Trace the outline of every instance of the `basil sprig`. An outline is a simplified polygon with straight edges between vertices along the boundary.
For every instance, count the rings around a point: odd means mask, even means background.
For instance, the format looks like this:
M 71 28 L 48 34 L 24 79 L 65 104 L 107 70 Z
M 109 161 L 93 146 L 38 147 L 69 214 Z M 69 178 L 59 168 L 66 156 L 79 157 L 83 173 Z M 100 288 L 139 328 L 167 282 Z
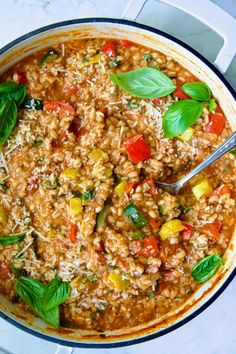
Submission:
M 59 277 L 55 277 L 48 285 L 45 290 L 43 295 L 42 304 L 43 308 L 47 311 L 52 309 L 53 307 L 58 306 L 64 302 L 65 302 L 69 295 L 70 291 L 70 286 L 68 282 L 63 282 Z
M 63 282 L 57 277 L 52 280 L 47 286 L 41 282 L 32 278 L 21 276 L 16 282 L 16 293 L 21 297 L 23 301 L 27 303 L 29 307 L 31 307 L 34 312 L 46 322 L 56 328 L 59 328 L 60 324 L 59 305 L 63 303 L 68 297 L 70 292 L 70 284 L 67 282 Z
M 222 259 L 221 258 L 218 254 L 214 254 L 204 258 L 198 263 L 196 264 L 192 270 L 192 276 L 196 282 L 204 282 L 211 278 L 216 272 L 223 263 Z
M 172 105 L 165 113 L 163 119 L 163 124 L 164 136 L 167 138 L 171 138 L 177 136 L 181 134 L 189 127 L 195 123 L 201 115 L 204 107 L 204 102 L 199 102 L 192 100 L 181 100 Z
M 26 237 L 26 232 L 22 232 L 24 233 L 14 234 L 6 235 L 6 236 L 4 235 L 0 235 L 0 244 L 1 246 L 5 246 L 16 243 L 22 240 Z
M 15 126 L 17 118 L 17 105 L 20 105 L 23 101 L 25 97 L 26 93 L 26 86 L 17 84 L 14 82 L 5 82 L 0 84 L 0 146 L 2 146 L 10 135 Z
M 188 128 L 194 124 L 199 118 L 202 114 L 205 103 L 210 101 L 211 95 L 211 91 L 207 84 L 203 82 L 192 82 L 184 85 L 181 88 L 187 95 L 194 99 L 185 99 L 177 102 L 171 105 L 169 109 L 165 113 L 163 119 L 163 129 L 165 138 L 170 138 L 175 137 L 181 134 Z
M 5 142 L 11 133 L 15 126 L 17 118 L 17 109 L 16 104 L 13 100 L 13 99 L 6 98 L 5 100 L 1 100 L 0 103 L 0 146 L 2 146 Z
M 169 77 L 159 70 L 150 67 L 146 67 L 119 74 L 110 73 L 110 77 L 113 82 L 119 86 L 126 92 L 132 95 L 136 96 L 140 98 L 149 98 L 149 99 L 167 96 L 169 94 L 173 92 L 176 88 L 172 81 Z
M 199 101 L 206 101 L 210 99 L 211 95 L 211 91 L 209 87 L 206 83 L 202 82 L 190 82 L 192 83 L 187 83 L 182 86 L 181 89 L 183 92 L 193 99 Z

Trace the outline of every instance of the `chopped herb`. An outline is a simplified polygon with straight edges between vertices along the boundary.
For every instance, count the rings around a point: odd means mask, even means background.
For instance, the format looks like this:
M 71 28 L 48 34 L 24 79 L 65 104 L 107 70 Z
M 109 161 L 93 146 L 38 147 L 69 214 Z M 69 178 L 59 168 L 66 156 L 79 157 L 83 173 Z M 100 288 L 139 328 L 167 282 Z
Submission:
M 148 299 L 152 299 L 155 295 L 156 294 L 152 291 L 150 291 L 150 293 L 149 291 L 147 295 Z
M 81 198 L 82 201 L 89 201 L 93 199 L 95 195 L 95 192 L 94 192 L 90 190 L 86 190 L 86 191 L 82 193 Z
M 131 203 L 124 209 L 124 213 L 126 217 L 128 217 L 137 228 L 141 228 L 147 225 L 148 224 L 148 220 L 139 212 L 133 203 Z
M 127 105 L 131 108 L 138 108 L 138 106 L 135 102 L 129 101 L 128 100 Z
M 23 103 L 23 107 L 26 108 L 34 110 L 43 110 L 43 101 L 39 99 L 33 98 L 27 98 Z
M 144 59 L 148 62 L 150 62 L 152 59 L 153 58 L 151 54 L 147 53 L 146 53 L 142 55 L 142 59 Z
M 82 252 L 85 248 L 83 245 L 81 245 L 79 251 Z
M 39 147 L 42 143 L 44 141 L 40 140 L 35 140 L 35 141 L 32 146 L 33 147 Z
M 56 50 L 52 49 L 43 56 L 40 62 L 40 66 L 42 66 L 51 62 L 57 59 L 58 55 L 58 52 Z
M 110 68 L 116 68 L 120 66 L 121 65 L 121 61 L 116 59 L 113 60 L 108 63 L 108 64 Z

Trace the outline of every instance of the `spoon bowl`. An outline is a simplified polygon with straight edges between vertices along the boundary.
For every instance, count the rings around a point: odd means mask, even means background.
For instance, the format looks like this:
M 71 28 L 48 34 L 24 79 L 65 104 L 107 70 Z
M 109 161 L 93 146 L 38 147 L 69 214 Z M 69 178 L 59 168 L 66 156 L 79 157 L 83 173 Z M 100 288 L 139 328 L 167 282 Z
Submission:
M 173 195 L 178 194 L 178 193 L 183 186 L 191 179 L 198 174 L 207 167 L 213 163 L 225 154 L 231 150 L 236 147 L 236 131 L 230 135 L 217 149 L 204 160 L 196 167 L 185 176 L 183 178 L 176 182 L 172 183 L 168 183 L 157 181 L 156 182 L 157 185 L 168 192 Z

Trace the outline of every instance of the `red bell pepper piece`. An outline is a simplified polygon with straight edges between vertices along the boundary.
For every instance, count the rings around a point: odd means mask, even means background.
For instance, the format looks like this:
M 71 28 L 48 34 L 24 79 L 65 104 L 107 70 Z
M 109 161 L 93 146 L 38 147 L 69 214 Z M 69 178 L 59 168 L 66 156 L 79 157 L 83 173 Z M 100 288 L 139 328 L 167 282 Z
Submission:
M 224 128 L 226 120 L 224 116 L 217 114 L 210 114 L 210 118 L 209 122 L 206 127 L 206 131 L 210 133 L 213 133 L 217 135 L 221 135 L 222 132 Z
M 221 196 L 225 194 L 230 194 L 230 189 L 228 185 L 224 184 L 221 185 L 214 190 L 209 196 L 209 198 L 213 196 Z
M 58 101 L 45 101 L 44 104 L 44 110 L 48 112 L 57 111 L 58 109 L 59 113 L 59 117 L 62 118 L 69 116 L 69 115 L 74 116 L 75 114 L 75 110 L 70 104 Z
M 174 92 L 175 97 L 182 99 L 189 99 L 190 97 L 183 92 L 182 89 L 181 89 L 184 84 L 180 81 L 177 81 L 177 87 L 175 91 Z M 198 80 L 192 77 L 190 77 L 186 79 L 187 83 L 193 82 L 197 82 Z
M 187 77 L 187 81 L 186 79 L 187 83 L 194 82 L 198 82 L 199 80 L 198 79 L 193 77 L 189 77 L 188 79 Z
M 182 86 L 177 86 L 176 90 L 174 92 L 175 97 L 182 99 L 187 99 L 190 97 L 184 93 L 181 89 Z
M 147 237 L 142 240 L 137 240 L 133 241 L 133 246 L 134 252 L 140 256 L 147 257 L 151 256 L 155 256 L 157 255 L 159 251 L 157 241 L 155 237 L 154 236 L 151 236 Z
M 69 228 L 69 238 L 72 243 L 75 243 L 76 242 L 77 228 L 76 224 L 72 223 L 70 223 Z
M 184 227 L 184 229 L 180 234 L 183 240 L 188 240 L 190 237 L 192 233 L 193 227 L 194 226 L 186 222 L 182 221 L 182 223 Z
M 148 219 L 149 223 L 153 230 L 156 230 L 160 228 L 161 222 L 160 220 L 157 220 L 151 217 L 148 217 Z
M 114 41 L 108 41 L 101 49 L 102 52 L 109 57 L 112 58 L 116 57 L 117 53 L 117 43 Z
M 205 233 L 215 241 L 217 241 L 219 238 L 220 234 L 221 222 L 217 220 L 213 223 L 204 225 L 205 226 L 201 227 L 201 231 Z
M 141 134 L 138 133 L 131 136 L 124 140 L 124 145 L 125 149 L 129 156 L 133 164 L 134 163 L 135 164 L 139 162 L 147 159 L 151 155 L 151 151 L 149 145 L 146 143 Z
M 137 184 L 137 182 L 130 182 L 127 186 L 124 191 L 124 193 L 129 194 L 136 188 Z
M 155 181 L 150 177 L 146 178 L 143 182 L 143 184 L 147 183 L 149 185 L 150 189 L 150 194 L 154 196 L 157 195 L 157 189 L 155 183 Z
M 124 48 L 130 47 L 135 44 L 131 41 L 129 40 L 121 40 L 120 42 L 122 47 L 126 47 Z
M 18 76 L 18 81 L 20 85 L 24 85 L 28 83 L 28 80 L 26 75 L 25 72 L 21 71 L 17 71 L 16 73 Z

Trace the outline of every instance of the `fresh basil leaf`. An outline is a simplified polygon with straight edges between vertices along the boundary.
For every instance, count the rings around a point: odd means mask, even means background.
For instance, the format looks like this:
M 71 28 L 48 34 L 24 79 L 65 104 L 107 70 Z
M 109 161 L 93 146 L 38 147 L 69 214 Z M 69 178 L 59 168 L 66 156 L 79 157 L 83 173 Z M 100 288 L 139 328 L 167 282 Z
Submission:
M 22 240 L 26 237 L 26 233 L 25 232 L 23 233 L 7 235 L 6 236 L 2 235 L 0 237 L 0 244 L 1 246 L 5 246 L 16 243 Z
M 199 263 L 196 264 L 192 270 L 192 276 L 196 282 L 204 282 L 211 278 L 216 272 L 218 269 L 223 263 L 222 259 L 221 258 L 218 254 L 214 254 L 206 257 L 202 259 Z
M 124 73 L 115 74 L 110 72 L 110 77 L 113 82 L 118 85 L 126 92 L 134 96 L 142 98 L 154 98 L 163 97 L 173 92 L 176 88 L 172 81 L 169 77 L 159 70 L 152 68 L 146 67 Z
M 55 277 L 48 285 L 45 290 L 43 295 L 42 302 L 43 309 L 46 311 L 50 310 L 55 307 L 63 303 L 68 298 L 70 291 L 70 286 L 69 282 L 63 282 L 59 277 Z
M 13 99 L 17 105 L 20 105 L 23 101 L 26 95 L 26 89 L 25 85 L 21 85 L 14 82 L 2 82 L 4 83 L 0 83 L 0 101 L 4 101 L 7 99 Z
M 44 292 L 46 288 L 44 284 L 39 281 L 29 277 L 21 276 L 16 282 L 16 293 L 20 296 L 23 301 L 27 303 L 29 307 L 31 307 L 34 312 L 46 322 L 57 328 L 58 328 L 60 323 L 59 312 L 59 307 L 57 306 L 47 311 L 43 308 L 42 304 L 42 300 Z
M 43 293 L 45 289 L 45 285 L 43 284 L 39 281 L 29 277 L 25 277 L 23 276 L 16 280 L 16 292 L 28 306 L 30 306 L 37 314 L 41 316 L 42 307 L 41 304 L 41 299 L 43 295 Z
M 56 328 L 59 328 L 60 324 L 60 316 L 59 307 L 57 306 L 47 311 L 43 310 L 42 309 L 38 315 L 46 322 Z
M 215 106 L 215 100 L 213 97 L 211 100 L 210 98 L 208 105 L 209 103 L 209 109 L 210 113 L 213 113 Z
M 152 59 L 152 55 L 148 53 L 146 53 L 142 55 L 142 59 L 144 59 L 148 62 L 150 62 Z
M 0 146 L 2 146 L 10 135 L 15 126 L 17 118 L 17 108 L 15 102 L 12 100 L 7 99 L 1 104 L 0 109 Z
M 211 91 L 209 87 L 206 83 L 202 82 L 190 82 L 192 83 L 187 83 L 182 86 L 181 89 L 183 92 L 193 99 L 199 101 L 206 101 L 210 99 L 211 95 Z
M 187 128 L 191 126 L 196 122 L 203 112 L 204 102 L 198 102 L 193 100 L 189 100 L 185 99 L 187 100 L 182 100 L 175 103 L 165 112 L 163 119 L 163 126 L 164 136 L 167 138 L 175 137 L 183 133 Z

